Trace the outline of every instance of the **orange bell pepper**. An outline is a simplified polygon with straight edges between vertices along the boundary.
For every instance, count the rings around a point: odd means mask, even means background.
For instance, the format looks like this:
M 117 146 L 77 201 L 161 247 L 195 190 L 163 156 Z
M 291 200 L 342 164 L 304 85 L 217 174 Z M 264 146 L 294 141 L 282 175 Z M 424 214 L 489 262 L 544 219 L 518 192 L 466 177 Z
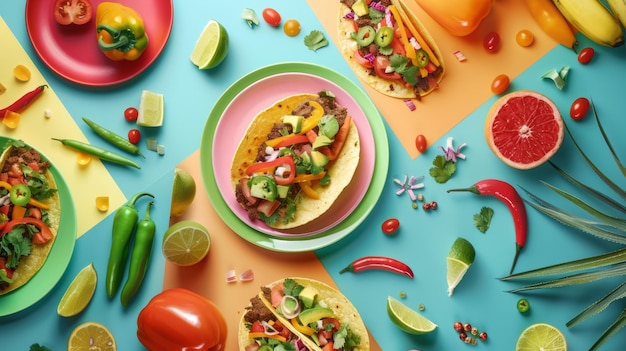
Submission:
M 472 33 L 479 25 L 484 18 L 489 14 L 494 0 L 415 0 L 418 5 L 441 26 L 454 36 L 466 36 Z

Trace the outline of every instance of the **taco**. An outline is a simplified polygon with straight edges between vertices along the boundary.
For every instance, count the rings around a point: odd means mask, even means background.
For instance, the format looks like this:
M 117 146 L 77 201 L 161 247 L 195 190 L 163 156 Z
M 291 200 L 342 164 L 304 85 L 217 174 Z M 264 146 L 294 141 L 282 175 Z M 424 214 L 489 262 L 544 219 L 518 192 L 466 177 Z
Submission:
M 289 342 L 275 336 L 280 334 L 283 329 L 287 329 L 292 334 L 290 338 L 292 344 L 302 343 L 306 346 L 306 350 L 314 351 L 331 350 L 354 351 L 366 351 L 370 349 L 368 332 L 358 312 L 348 299 L 338 291 L 323 283 L 315 280 L 304 278 L 286 278 L 262 287 L 260 293 L 252 299 L 243 316 L 239 328 L 239 343 L 241 351 L 281 350 L 282 342 Z
M 12 140 L 7 143 L 7 147 L 0 158 L 0 295 L 8 293 L 27 283 L 39 270 L 43 265 L 50 252 L 59 228 L 60 218 L 60 203 L 54 179 L 49 169 L 51 165 L 41 154 L 21 141 Z
M 436 89 L 444 76 L 444 64 L 442 56 L 435 42 L 416 16 L 399 0 L 384 0 L 376 2 L 365 0 L 340 0 L 340 7 L 338 19 L 338 30 L 340 51 L 358 77 L 374 89 L 386 95 L 397 98 L 420 98 Z
M 231 168 L 231 181 L 237 201 L 247 212 L 250 219 L 263 221 L 272 228 L 281 229 L 295 228 L 315 220 L 329 209 L 352 179 L 359 163 L 360 143 L 357 128 L 346 108 L 340 106 L 331 91 L 324 91 L 317 94 L 301 94 L 287 97 L 261 112 L 253 119 L 234 155 Z

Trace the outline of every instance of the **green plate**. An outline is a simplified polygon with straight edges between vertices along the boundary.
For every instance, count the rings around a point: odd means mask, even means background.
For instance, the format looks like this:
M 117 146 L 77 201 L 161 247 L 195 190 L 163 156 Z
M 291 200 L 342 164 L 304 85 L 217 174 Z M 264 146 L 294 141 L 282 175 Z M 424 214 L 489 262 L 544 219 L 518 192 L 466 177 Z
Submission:
M 377 202 L 383 189 L 388 170 L 389 160 L 389 148 L 385 126 L 376 106 L 360 87 L 344 76 L 335 71 L 319 65 L 297 62 L 286 62 L 263 67 L 249 73 L 231 85 L 218 100 L 209 115 L 203 133 L 200 149 L 200 161 L 203 180 L 210 200 L 219 216 L 232 230 L 244 239 L 256 245 L 272 251 L 291 252 L 299 252 L 310 251 L 324 247 L 336 242 L 351 233 L 369 214 Z M 346 218 L 338 224 L 316 235 L 292 238 L 271 236 L 253 228 L 241 220 L 230 208 L 219 190 L 213 165 L 213 145 L 219 122 L 228 106 L 243 91 L 260 80 L 285 73 L 302 73 L 326 79 L 342 89 L 356 101 L 364 113 L 371 128 L 375 147 L 375 164 L 370 184 L 362 200 Z M 297 86 L 298 81 L 294 81 L 294 93 L 300 92 L 303 88 Z M 256 106 L 251 106 L 251 111 L 259 111 Z
M 68 266 L 74 250 L 77 231 L 77 222 L 74 204 L 68 186 L 56 167 L 53 164 L 50 170 L 54 177 L 56 183 L 61 205 L 61 219 L 58 233 L 49 255 L 41 269 L 23 286 L 5 295 L 0 295 L 0 317 L 10 315 L 21 311 L 35 304 L 49 293 L 59 281 L 66 270 Z M 10 138 L 0 137 L 0 146 L 3 147 Z

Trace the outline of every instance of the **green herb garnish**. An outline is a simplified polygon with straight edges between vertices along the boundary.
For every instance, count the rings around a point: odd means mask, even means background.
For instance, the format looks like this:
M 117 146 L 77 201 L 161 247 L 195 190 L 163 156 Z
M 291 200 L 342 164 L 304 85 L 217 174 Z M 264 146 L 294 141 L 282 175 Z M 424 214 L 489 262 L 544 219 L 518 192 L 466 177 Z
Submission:
M 482 207 L 479 213 L 473 215 L 474 224 L 480 232 L 484 233 L 488 230 L 489 226 L 494 213 L 494 209 L 487 207 Z
M 309 34 L 304 37 L 304 44 L 311 50 L 316 51 L 321 48 L 327 46 L 329 43 L 325 37 L 324 33 L 318 30 L 312 30 Z
M 436 182 L 440 183 L 444 183 L 449 180 L 456 170 L 456 164 L 451 160 L 446 160 L 445 156 L 439 155 L 435 157 L 432 163 L 434 167 L 430 168 L 429 174 L 434 178 Z

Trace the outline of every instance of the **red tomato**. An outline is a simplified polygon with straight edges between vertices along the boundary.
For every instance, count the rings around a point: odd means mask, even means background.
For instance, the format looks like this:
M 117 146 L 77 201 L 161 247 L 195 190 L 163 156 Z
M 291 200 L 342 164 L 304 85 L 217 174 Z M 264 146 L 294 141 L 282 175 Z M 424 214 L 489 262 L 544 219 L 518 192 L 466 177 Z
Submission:
M 590 47 L 587 47 L 582 49 L 578 55 L 578 61 L 582 64 L 588 64 L 592 59 L 595 53 L 594 49 Z
M 128 133 L 128 140 L 133 144 L 138 144 L 141 138 L 141 134 L 139 130 L 137 129 L 130 129 Z
M 489 52 L 494 52 L 498 50 L 500 46 L 500 37 L 498 33 L 494 32 L 488 32 L 483 41 L 483 45 L 485 49 Z
M 425 136 L 421 134 L 417 136 L 415 141 L 416 147 L 419 152 L 424 152 L 427 148 L 427 141 Z
M 386 68 L 390 65 L 389 61 L 389 57 L 384 55 L 377 55 L 373 63 L 375 72 L 377 76 L 383 79 L 392 80 L 399 80 L 402 78 L 400 74 L 396 72 L 392 72 L 388 73 L 386 72 Z
M 293 19 L 288 19 L 284 24 L 283 29 L 285 34 L 291 37 L 296 36 L 300 33 L 301 28 L 300 24 L 297 20 Z
M 137 120 L 138 116 L 138 111 L 137 109 L 133 107 L 128 107 L 124 112 L 124 116 L 127 121 L 133 122 Z
M 390 235 L 397 231 L 400 225 L 399 219 L 395 218 L 390 218 L 386 220 L 382 224 L 381 228 L 384 234 Z
M 275 27 L 279 26 L 281 21 L 281 17 L 279 13 L 275 10 L 271 8 L 267 8 L 263 10 L 262 15 L 265 21 L 271 26 Z
M 501 94 L 505 92 L 508 88 L 510 84 L 510 80 L 508 76 L 505 74 L 501 74 L 497 76 L 496 76 L 491 85 L 491 91 L 495 94 Z
M 588 112 L 591 106 L 590 102 L 587 98 L 583 97 L 578 97 L 572 104 L 570 110 L 570 115 L 572 119 L 577 121 L 583 119 Z
M 57 22 L 63 25 L 75 24 L 80 25 L 84 24 L 90 21 L 92 16 L 92 7 L 89 0 L 56 0 L 54 4 L 54 16 Z

